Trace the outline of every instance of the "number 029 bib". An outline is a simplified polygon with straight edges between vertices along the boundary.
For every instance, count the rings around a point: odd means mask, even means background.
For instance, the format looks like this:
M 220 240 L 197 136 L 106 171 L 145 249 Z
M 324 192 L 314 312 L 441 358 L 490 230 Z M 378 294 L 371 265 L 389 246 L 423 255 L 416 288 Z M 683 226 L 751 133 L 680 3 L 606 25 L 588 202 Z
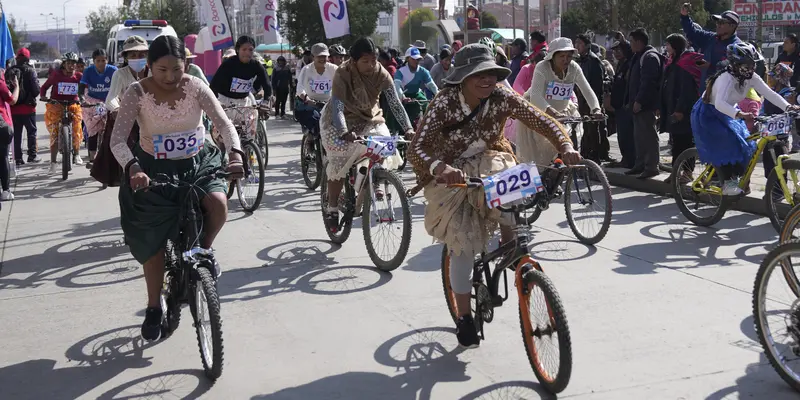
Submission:
M 234 93 L 249 93 L 252 91 L 255 78 L 248 80 L 241 79 L 239 78 L 233 77 L 231 82 L 231 86 L 230 91 Z
M 57 91 L 59 95 L 69 96 L 78 95 L 78 83 L 66 82 L 59 82 L 58 84 Z
M 483 183 L 487 205 L 492 208 L 533 195 L 543 190 L 543 184 L 537 168 L 535 164 L 530 163 L 528 164 L 519 164 L 515 166 L 490 177 L 484 178 Z
M 185 158 L 196 153 L 203 148 L 205 131 L 202 125 L 196 129 L 190 131 L 170 133 L 159 135 L 153 135 L 154 154 L 156 159 L 174 159 Z
M 572 94 L 573 90 L 574 84 L 570 83 L 562 83 L 554 81 L 549 82 L 546 90 L 546 94 L 545 98 L 548 100 L 569 100 Z

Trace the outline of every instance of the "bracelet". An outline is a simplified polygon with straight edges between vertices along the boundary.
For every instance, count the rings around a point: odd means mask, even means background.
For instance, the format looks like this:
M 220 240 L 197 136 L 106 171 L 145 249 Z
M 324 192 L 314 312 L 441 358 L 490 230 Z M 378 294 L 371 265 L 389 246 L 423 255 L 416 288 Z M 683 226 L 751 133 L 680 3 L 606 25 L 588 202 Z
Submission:
M 441 160 L 436 160 L 431 163 L 429 170 L 429 171 L 431 175 L 436 175 L 434 171 L 442 162 Z

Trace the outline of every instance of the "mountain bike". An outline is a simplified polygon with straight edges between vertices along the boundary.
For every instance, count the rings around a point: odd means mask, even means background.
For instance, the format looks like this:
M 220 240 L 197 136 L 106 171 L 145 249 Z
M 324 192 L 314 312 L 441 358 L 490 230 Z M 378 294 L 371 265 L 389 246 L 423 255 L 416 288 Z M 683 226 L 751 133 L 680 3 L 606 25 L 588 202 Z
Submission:
M 179 230 L 177 241 L 168 240 L 165 249 L 165 266 L 164 281 L 161 293 L 161 306 L 164 311 L 161 324 L 161 339 L 167 338 L 179 327 L 181 308 L 184 304 L 188 304 L 192 315 L 202 362 L 206 376 L 213 381 L 221 376 L 223 363 L 223 347 L 221 309 L 216 282 L 213 250 L 207 250 L 200 247 L 200 239 L 203 229 L 203 218 L 201 206 L 202 185 L 211 180 L 228 178 L 230 174 L 217 167 L 204 174 L 196 176 L 193 182 L 177 181 L 164 174 L 159 174 L 151 178 L 150 188 L 167 187 L 181 190 L 186 193 L 184 197 L 186 202 L 181 211 Z M 129 170 L 134 160 L 125 167 L 125 176 L 130 176 Z
M 77 101 L 67 101 L 50 99 L 47 103 L 54 105 L 62 105 L 62 115 L 57 138 L 57 148 L 62 157 L 62 180 L 67 180 L 68 175 L 72 168 L 72 157 L 73 153 L 72 142 L 72 121 L 74 117 L 73 113 L 69 109 L 70 105 L 81 104 Z
M 416 119 L 410 121 L 412 128 L 416 130 L 418 124 L 425 112 L 431 100 L 419 100 L 410 98 L 406 98 L 406 100 L 402 103 L 404 108 L 407 112 L 409 106 L 416 106 L 420 108 L 420 111 Z M 412 138 L 410 137 L 406 137 L 406 132 L 393 132 L 393 135 L 405 140 L 399 141 L 397 146 L 398 152 L 402 159 L 402 163 L 398 168 L 399 171 L 404 170 L 407 164 L 406 150 Z
M 536 166 L 532 164 L 520 164 L 489 179 L 469 178 L 466 184 L 450 185 L 471 190 L 483 188 L 486 193 L 487 203 L 503 212 L 513 213 L 516 239 L 500 245 L 498 249 L 488 253 L 483 252 L 475 259 L 472 277 L 471 307 L 475 323 L 482 340 L 485 339 L 484 324 L 494 320 L 494 309 L 501 306 L 509 298 L 507 271 L 514 271 L 514 284 L 517 290 L 522 337 L 527 357 L 535 375 L 544 388 L 552 393 L 559 393 L 565 389 L 570 379 L 572 366 L 571 338 L 564 307 L 555 286 L 544 272 L 540 264 L 533 259 L 528 248 L 531 238 L 526 222 L 522 214 L 528 208 L 535 207 L 537 203 L 521 201 L 526 197 L 543 189 L 542 182 L 537 179 Z M 450 284 L 450 256 L 446 245 L 442 253 L 442 281 L 447 307 L 455 323 L 458 319 L 455 297 Z M 495 196 L 514 192 L 514 187 L 518 196 L 516 201 Z M 553 349 L 541 351 L 541 347 L 558 342 Z M 500 283 L 502 277 L 505 293 L 500 295 Z M 489 263 L 495 263 L 493 273 Z M 544 365 L 550 361 L 557 365 Z
M 756 117 L 758 132 L 747 137 L 747 141 L 756 141 L 756 149 L 750 160 L 744 175 L 740 178 L 739 187 L 746 193 L 736 196 L 723 196 L 722 185 L 714 167 L 699 160 L 697 148 L 690 148 L 681 153 L 675 162 L 672 183 L 677 205 L 682 214 L 693 223 L 700 226 L 712 226 L 721 220 L 728 208 L 746 194 L 750 179 L 767 145 L 778 140 L 784 140 L 788 138 L 793 120 L 799 116 L 800 112 L 793 111 L 766 117 Z M 776 166 L 767 179 L 765 202 L 773 228 L 780 232 L 789 207 L 796 205 L 800 199 L 800 160 L 794 160 L 785 154 L 776 158 Z M 770 156 L 775 158 L 775 151 L 770 147 L 768 151 Z M 700 208 L 705 205 L 710 206 L 704 213 Z
M 255 138 L 251 137 L 252 128 L 251 127 L 252 120 L 245 118 L 233 118 L 234 126 L 240 139 L 243 152 L 243 163 L 245 168 L 245 174 L 243 178 L 231 181 L 228 188 L 227 197 L 231 198 L 235 190 L 237 193 L 240 204 L 243 210 L 247 212 L 252 212 L 258 208 L 263 196 L 265 181 L 265 164 L 257 139 L 258 133 Z M 237 113 L 245 113 L 260 109 L 260 105 L 237 106 L 233 106 L 223 107 L 224 110 L 236 110 Z M 260 121 L 255 121 L 257 130 L 260 125 Z
M 408 253 L 412 229 L 410 208 L 404 185 L 396 173 L 385 168 L 381 162 L 387 157 L 396 154 L 396 144 L 401 140 L 393 136 L 370 136 L 365 140 L 354 141 L 368 145 L 366 152 L 350 169 L 345 179 L 338 203 L 340 218 L 337 226 L 331 226 L 325 217 L 328 206 L 328 192 L 327 177 L 323 175 L 321 189 L 321 208 L 326 232 L 333 243 L 342 244 L 349 238 L 354 217 L 359 215 L 358 210 L 361 210 L 363 235 L 369 256 L 378 269 L 389 272 L 400 266 Z M 391 237 L 380 240 L 378 233 L 388 233 Z M 398 249 L 394 251 L 388 250 L 395 245 L 399 245 Z M 392 205 L 395 200 L 399 201 L 399 211 L 397 205 Z M 373 227 L 380 232 L 372 233 Z M 387 250 L 380 254 L 378 250 Z
M 306 185 L 310 190 L 314 190 L 319 186 L 323 176 L 322 170 L 324 162 L 325 152 L 320 140 L 319 124 L 315 127 L 308 127 L 302 124 L 301 157 L 301 169 L 304 181 Z M 315 107 L 320 111 L 324 106 L 325 102 L 315 102 Z
M 571 230 L 579 241 L 585 244 L 596 244 L 604 238 L 610 227 L 612 212 L 612 199 L 610 185 L 603 169 L 591 160 L 583 159 L 579 165 L 565 166 L 561 160 L 557 158 L 548 166 L 544 166 L 542 177 L 545 189 L 526 201 L 532 201 L 536 206 L 531 208 L 531 212 L 523 217 L 526 224 L 531 225 L 538 219 L 542 211 L 547 210 L 551 202 L 563 196 L 567 221 Z M 606 116 L 560 117 L 558 121 L 569 125 L 573 133 L 579 124 L 586 122 L 600 122 L 605 120 Z M 594 216 L 599 217 L 597 222 L 592 224 L 590 219 Z M 581 214 L 584 207 L 586 215 L 576 217 L 576 214 Z M 599 228 L 593 229 L 593 225 L 599 225 Z
M 269 118 L 270 109 L 269 102 L 265 105 L 263 100 L 258 102 L 256 109 L 257 109 L 258 113 L 257 129 L 255 141 L 261 151 L 263 158 L 263 163 L 265 170 L 268 165 L 269 157 L 269 145 L 267 135 L 267 128 L 266 123 Z

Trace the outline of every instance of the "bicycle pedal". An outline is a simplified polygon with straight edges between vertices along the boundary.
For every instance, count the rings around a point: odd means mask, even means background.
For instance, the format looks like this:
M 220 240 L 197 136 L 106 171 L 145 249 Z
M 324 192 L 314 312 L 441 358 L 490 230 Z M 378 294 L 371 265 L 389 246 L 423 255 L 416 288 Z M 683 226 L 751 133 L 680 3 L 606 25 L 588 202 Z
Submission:
M 499 307 L 503 305 L 504 301 L 501 295 L 494 295 L 492 298 L 492 306 L 495 307 Z

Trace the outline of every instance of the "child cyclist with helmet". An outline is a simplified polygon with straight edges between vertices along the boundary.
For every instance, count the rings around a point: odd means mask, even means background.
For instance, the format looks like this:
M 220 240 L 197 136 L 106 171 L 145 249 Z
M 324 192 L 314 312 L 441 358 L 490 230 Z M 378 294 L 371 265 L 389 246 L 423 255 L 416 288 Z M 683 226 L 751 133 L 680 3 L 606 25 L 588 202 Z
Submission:
M 751 122 L 756 115 L 741 111 L 736 105 L 745 98 L 750 89 L 754 89 L 782 111 L 797 110 L 798 106 L 791 105 L 780 95 L 771 89 L 767 85 L 758 75 L 754 74 L 756 64 L 761 58 L 755 47 L 748 43 L 741 42 L 728 45 L 727 50 L 728 65 L 709 79 L 704 93 L 692 109 L 691 124 L 700 161 L 714 166 L 723 184 L 723 196 L 734 196 L 742 193 L 739 183 L 739 178 L 743 173 L 755 149 L 755 143 L 748 141 L 749 132 L 745 121 Z
M 42 101 L 48 101 L 47 91 L 52 88 L 49 99 L 63 101 L 79 101 L 79 85 L 81 78 L 76 72 L 76 65 L 79 57 L 71 51 L 63 55 L 60 68 L 52 73 L 40 89 L 40 96 Z M 50 173 L 58 172 L 57 160 L 58 148 L 57 144 L 64 104 L 47 104 L 44 119 L 50 135 Z M 79 151 L 82 138 L 82 112 L 79 104 L 70 104 L 68 108 L 72 115 L 72 130 L 73 164 L 82 165 L 82 161 L 79 155 Z

